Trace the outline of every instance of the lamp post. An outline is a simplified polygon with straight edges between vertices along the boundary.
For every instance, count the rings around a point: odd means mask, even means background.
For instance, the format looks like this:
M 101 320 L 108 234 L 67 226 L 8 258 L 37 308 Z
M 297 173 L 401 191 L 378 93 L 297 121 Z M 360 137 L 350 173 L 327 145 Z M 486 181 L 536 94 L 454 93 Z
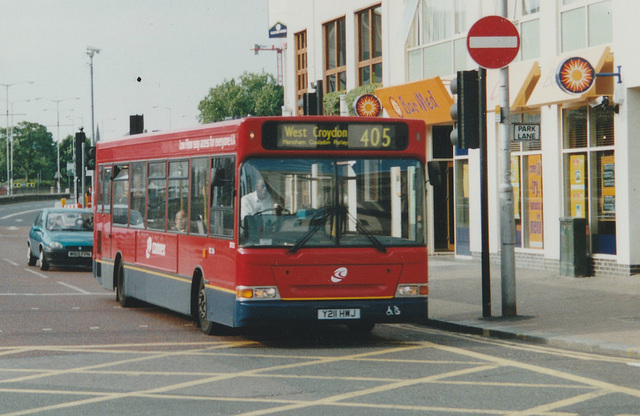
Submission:
M 13 119 L 14 115 L 26 115 L 24 114 L 16 114 L 14 110 L 14 104 L 17 102 L 30 102 L 31 100 L 27 99 L 25 100 L 21 100 L 15 101 L 11 103 L 11 120 L 10 127 L 11 125 L 9 137 L 11 138 L 10 143 L 11 143 L 10 162 L 10 170 L 11 174 L 10 181 L 10 189 L 13 189 L 14 164 L 14 156 L 13 123 Z
M 79 97 L 69 97 L 62 99 L 57 100 L 39 97 L 34 100 L 45 100 L 50 101 L 56 104 L 57 121 L 56 126 L 57 124 L 57 138 L 56 142 L 57 156 L 56 179 L 57 179 L 57 193 L 59 194 L 61 193 L 60 178 L 61 180 L 60 167 L 60 134 L 59 130 L 60 126 L 59 114 L 60 114 L 59 108 L 59 104 L 64 101 L 71 100 L 79 100 Z
M 162 106 L 153 106 L 154 109 L 160 109 L 158 108 L 167 109 L 169 112 L 169 128 L 171 131 L 172 127 L 172 110 L 170 107 Z
M 5 132 L 7 143 L 6 142 L 7 148 L 7 173 L 8 193 L 12 194 L 13 183 L 11 179 L 12 178 L 12 174 L 10 162 L 10 147 L 9 108 L 9 87 L 19 84 L 24 83 L 33 84 L 33 81 L 22 81 L 18 82 L 9 84 L 5 83 L 0 83 L 0 85 L 5 87 L 6 91 L 6 134 Z
M 92 120 L 91 121 L 92 125 L 91 136 L 91 143 L 93 147 L 95 144 L 95 124 L 94 119 L 95 121 L 94 112 L 94 92 L 93 69 L 93 58 L 95 54 L 99 53 L 101 49 L 93 47 L 88 46 L 86 52 L 90 59 L 90 67 L 91 89 L 91 116 Z

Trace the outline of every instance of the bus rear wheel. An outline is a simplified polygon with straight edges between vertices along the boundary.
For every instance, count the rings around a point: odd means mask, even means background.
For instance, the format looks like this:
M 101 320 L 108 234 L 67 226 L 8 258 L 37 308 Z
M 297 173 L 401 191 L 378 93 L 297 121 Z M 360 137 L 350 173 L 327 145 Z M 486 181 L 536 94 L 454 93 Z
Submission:
M 197 300 L 197 322 L 200 327 L 205 334 L 209 335 L 213 335 L 216 331 L 216 324 L 212 322 L 207 319 L 207 312 L 208 308 L 206 295 L 205 284 L 204 279 L 200 279 Z

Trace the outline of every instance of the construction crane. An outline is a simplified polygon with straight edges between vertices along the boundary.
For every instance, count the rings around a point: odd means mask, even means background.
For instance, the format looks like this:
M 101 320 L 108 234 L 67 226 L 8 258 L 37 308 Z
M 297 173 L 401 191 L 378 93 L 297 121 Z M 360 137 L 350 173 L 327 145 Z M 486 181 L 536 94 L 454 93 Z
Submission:
M 273 45 L 270 47 L 263 45 L 255 44 L 253 50 L 255 55 L 258 55 L 260 51 L 273 51 L 277 52 L 277 79 L 278 85 L 283 85 L 283 52 L 286 47 L 286 43 L 281 47 L 277 47 Z

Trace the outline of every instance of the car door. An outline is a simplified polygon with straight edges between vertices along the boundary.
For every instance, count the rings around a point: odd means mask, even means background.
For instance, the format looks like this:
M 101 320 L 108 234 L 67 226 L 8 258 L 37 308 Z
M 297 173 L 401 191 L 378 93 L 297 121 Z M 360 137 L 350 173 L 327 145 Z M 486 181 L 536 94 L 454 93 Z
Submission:
M 32 252 L 35 256 L 39 256 L 40 248 L 40 244 L 42 240 L 44 231 L 44 225 L 45 211 L 40 211 L 35 220 L 31 228 L 29 235 L 29 242 Z

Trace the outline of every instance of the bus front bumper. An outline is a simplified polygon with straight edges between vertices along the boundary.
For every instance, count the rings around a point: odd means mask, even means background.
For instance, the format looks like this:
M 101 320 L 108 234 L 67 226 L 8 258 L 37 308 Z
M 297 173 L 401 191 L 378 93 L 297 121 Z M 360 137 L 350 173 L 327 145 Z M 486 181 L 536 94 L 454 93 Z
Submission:
M 237 301 L 234 310 L 234 326 L 239 327 L 281 323 L 295 323 L 344 324 L 371 323 L 425 323 L 427 319 L 428 301 L 426 297 L 417 297 L 415 298 L 402 298 L 366 300 L 342 300 L 332 301 L 328 300 L 316 301 Z

